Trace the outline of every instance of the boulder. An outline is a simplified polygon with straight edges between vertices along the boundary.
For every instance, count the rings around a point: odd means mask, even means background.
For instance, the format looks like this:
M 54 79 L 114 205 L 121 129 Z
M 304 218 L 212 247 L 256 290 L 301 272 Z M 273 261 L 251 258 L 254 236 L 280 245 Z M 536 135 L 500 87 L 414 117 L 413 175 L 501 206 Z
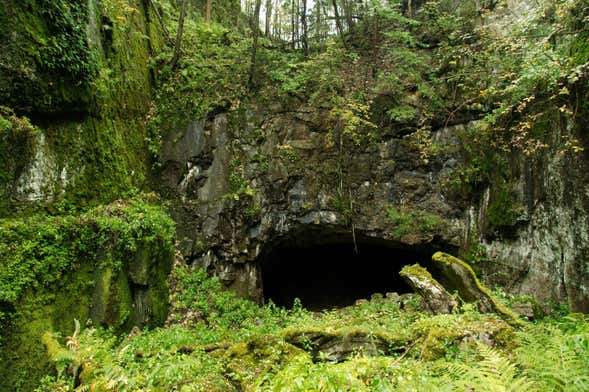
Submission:
M 423 308 L 431 314 L 449 314 L 457 305 L 455 300 L 440 283 L 435 280 L 427 270 L 418 264 L 409 266 L 405 266 L 399 273 L 415 291 L 421 295 Z
M 309 353 L 314 361 L 342 362 L 355 355 L 372 356 L 400 354 L 406 351 L 409 346 L 409 336 L 401 335 L 368 329 L 352 327 L 333 331 L 312 328 L 304 329 L 289 328 L 283 331 L 283 337 L 286 342 Z
M 484 313 L 495 312 L 507 321 L 513 324 L 519 324 L 522 322 L 516 314 L 495 300 L 488 289 L 481 284 L 471 267 L 465 262 L 451 255 L 441 252 L 436 252 L 432 257 L 433 267 L 444 287 L 449 290 L 453 291 L 457 291 L 461 299 L 466 302 L 476 302 L 480 312 Z
M 533 320 L 533 319 L 537 318 L 537 314 L 536 310 L 534 306 L 534 302 L 530 300 L 525 300 L 516 300 L 510 304 L 511 309 L 517 314 L 529 320 Z

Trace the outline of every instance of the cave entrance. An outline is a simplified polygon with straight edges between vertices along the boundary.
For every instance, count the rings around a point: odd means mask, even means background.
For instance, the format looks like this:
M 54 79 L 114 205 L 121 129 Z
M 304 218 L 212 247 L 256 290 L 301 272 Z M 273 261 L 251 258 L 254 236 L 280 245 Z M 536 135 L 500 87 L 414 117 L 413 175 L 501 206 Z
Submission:
M 261 266 L 264 300 L 271 301 L 280 306 L 291 307 L 295 298 L 299 298 L 305 308 L 313 311 L 336 308 L 352 305 L 359 299 L 369 299 L 372 294 L 379 293 L 396 292 L 400 294 L 412 291 L 398 273 L 404 265 L 418 263 L 427 263 L 429 253 L 422 253 L 416 250 L 393 247 L 389 244 L 363 240 L 357 242 L 358 253 L 355 252 L 353 242 L 337 242 L 299 246 L 290 242 L 276 247 L 262 257 Z

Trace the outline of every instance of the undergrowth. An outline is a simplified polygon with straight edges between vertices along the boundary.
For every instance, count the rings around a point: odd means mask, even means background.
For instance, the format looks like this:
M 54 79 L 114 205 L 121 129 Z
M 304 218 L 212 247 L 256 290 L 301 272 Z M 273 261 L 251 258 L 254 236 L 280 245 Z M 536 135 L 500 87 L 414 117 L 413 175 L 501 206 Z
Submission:
M 574 314 L 554 319 L 542 319 L 516 330 L 506 324 L 493 314 L 482 315 L 469 305 L 456 314 L 430 316 L 419 310 L 414 297 L 406 297 L 400 301 L 378 297 L 360 305 L 318 313 L 306 311 L 298 301 L 291 309 L 278 308 L 271 303 L 260 306 L 225 291 L 217 278 L 208 278 L 204 272 L 181 269 L 174 272 L 182 293 L 173 298 L 178 318 L 169 326 L 118 337 L 108 330 L 87 327 L 70 348 L 84 365 L 77 390 L 112 391 L 157 391 L 161 390 L 196 391 L 227 391 L 236 390 L 259 391 L 503 391 L 580 391 L 589 389 L 589 324 L 586 316 Z M 349 336 L 366 337 L 370 341 L 384 336 L 392 342 L 404 342 L 400 351 L 366 355 L 359 349 L 340 362 L 311 356 L 316 335 L 325 339 Z M 66 391 L 69 380 L 63 374 L 59 377 L 46 377 L 38 391 Z M 197 315 L 190 323 L 179 323 L 187 311 Z M 297 335 L 303 343 L 293 343 Z

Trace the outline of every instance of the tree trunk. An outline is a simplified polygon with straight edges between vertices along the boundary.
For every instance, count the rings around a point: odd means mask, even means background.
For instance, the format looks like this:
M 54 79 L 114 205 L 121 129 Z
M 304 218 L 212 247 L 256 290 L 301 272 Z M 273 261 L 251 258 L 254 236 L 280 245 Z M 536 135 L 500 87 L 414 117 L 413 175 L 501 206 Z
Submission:
M 177 33 L 174 54 L 171 64 L 171 68 L 174 69 L 176 66 L 180 56 L 181 48 L 181 41 L 183 32 L 184 22 L 186 11 L 187 0 L 182 0 L 181 9 L 179 19 L 178 31 Z
M 295 43 L 297 43 L 296 47 L 297 45 L 298 47 L 298 42 L 300 42 L 300 4 L 299 0 L 295 0 L 294 16 L 295 24 Z
M 323 16 L 325 21 L 328 17 L 328 5 L 325 0 L 320 0 L 320 4 Z M 327 40 L 328 35 L 329 33 L 328 29 L 324 29 L 322 33 L 321 39 L 324 41 Z
M 261 0 L 256 0 L 255 5 L 253 21 L 252 28 L 253 26 L 253 41 L 251 59 L 250 66 L 249 79 L 248 83 L 250 88 L 251 89 L 255 87 L 255 81 L 256 61 L 258 45 L 259 37 L 259 20 L 261 4 Z
M 273 36 L 279 39 L 280 40 L 282 40 L 282 27 L 281 10 L 280 3 L 281 2 L 277 1 L 274 14 L 273 27 Z
M 296 49 L 295 30 L 296 19 L 295 18 L 295 0 L 291 0 L 291 41 L 292 49 L 294 50 Z
M 352 14 L 353 12 L 350 5 L 349 1 L 345 0 L 343 0 L 342 4 L 343 4 L 344 17 L 345 17 L 348 27 L 348 31 L 351 32 L 354 25 L 353 16 Z
M 377 75 L 378 65 L 377 66 L 379 55 L 378 57 L 379 49 L 379 17 L 376 13 L 373 17 L 373 26 L 372 44 L 371 42 L 372 50 L 372 79 L 376 79 Z
M 347 48 L 347 44 L 345 40 L 343 29 L 340 18 L 337 4 L 337 0 L 332 0 L 332 2 L 334 9 L 334 15 L 337 29 L 343 44 L 344 48 L 348 49 Z
M 309 50 L 308 45 L 308 36 L 307 13 L 307 0 L 302 0 L 302 10 L 301 17 L 302 31 L 302 45 L 305 58 L 306 56 L 307 58 Z
M 265 35 L 266 37 L 270 37 L 271 33 L 272 13 L 273 7 L 272 0 L 266 0 L 265 19 Z
M 210 24 L 211 16 L 211 4 L 212 0 L 207 0 L 206 5 L 206 11 L 205 22 L 207 25 Z
M 154 2 L 153 0 L 149 0 L 150 3 L 159 22 L 162 29 L 162 31 L 164 35 L 164 37 L 168 44 L 172 45 L 172 41 L 169 34 L 162 17 L 157 6 Z

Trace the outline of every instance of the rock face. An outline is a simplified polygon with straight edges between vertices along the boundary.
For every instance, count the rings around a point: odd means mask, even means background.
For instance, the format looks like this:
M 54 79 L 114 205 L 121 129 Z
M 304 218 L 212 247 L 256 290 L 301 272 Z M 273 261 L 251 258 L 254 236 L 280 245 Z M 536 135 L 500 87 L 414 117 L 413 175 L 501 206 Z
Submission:
M 431 314 L 450 314 L 457 306 L 455 299 L 451 296 L 441 284 L 436 281 L 426 269 L 417 264 L 410 266 L 405 266 L 400 273 L 406 280 L 422 298 L 423 307 Z
M 344 145 L 342 152 L 333 141 L 333 133 L 323 119 L 325 115 L 299 104 L 286 107 L 277 104 L 271 107 L 239 109 L 215 115 L 203 121 L 195 121 L 165 141 L 162 181 L 174 201 L 174 211 L 182 253 L 190 263 L 220 276 L 227 286 L 244 296 L 259 300 L 264 296 L 259 260 L 271 260 L 272 250 L 281 244 L 322 244 L 352 242 L 355 237 L 377 241 L 393 249 L 409 249 L 431 254 L 436 250 L 465 253 L 477 243 L 495 263 L 481 264 L 484 278 L 494 273 L 494 282 L 505 283 L 513 293 L 534 295 L 541 301 L 568 301 L 574 310 L 587 310 L 589 276 L 584 254 L 589 252 L 585 238 L 587 232 L 585 192 L 575 192 L 572 183 L 585 184 L 587 160 L 580 155 L 564 158 L 556 149 L 548 152 L 542 171 L 521 157 L 521 181 L 516 186 L 521 190 L 526 209 L 514 223 L 510 236 L 498 235 L 489 224 L 489 212 L 498 191 L 492 187 L 478 197 L 465 200 L 449 191 L 446 185 L 452 178 L 453 170 L 463 162 L 459 147 L 459 135 L 475 124 L 469 123 L 440 128 L 430 135 L 440 152 L 427 161 L 420 155 L 413 135 L 400 135 L 393 130 L 383 130 L 381 139 L 373 143 Z M 568 179 L 556 173 L 571 170 L 575 177 Z
M 493 275 L 496 282 L 516 293 L 533 295 L 541 303 L 553 301 L 566 303 L 575 311 L 589 312 L 589 266 L 587 262 L 589 255 L 588 239 L 589 227 L 589 161 L 587 153 L 563 154 L 558 151 L 567 136 L 580 137 L 583 146 L 587 149 L 587 138 L 582 135 L 570 135 L 570 125 L 566 125 L 559 134 L 556 130 L 548 144 L 552 147 L 535 157 L 515 156 L 512 162 L 512 169 L 515 179 L 510 189 L 519 208 L 518 215 L 509 228 L 510 234 L 501 236 L 481 236 L 488 224 L 489 210 L 494 208 L 493 198 L 497 190 L 487 189 L 477 203 L 469 208 L 465 218 L 466 237 L 471 236 L 479 237 L 491 262 L 483 264 L 485 275 Z
M 189 125 L 183 135 L 176 134 L 164 143 L 163 150 L 167 152 L 162 173 L 167 192 L 176 196 L 175 217 L 182 251 L 187 261 L 217 274 L 230 287 L 242 295 L 260 300 L 262 296 L 259 259 L 270 254 L 274 248 L 283 243 L 307 245 L 352 242 L 354 237 L 377 241 L 393 248 L 431 250 L 436 249 L 457 250 L 461 243 L 461 211 L 447 201 L 442 192 L 440 181 L 443 174 L 458 162 L 448 153 L 426 163 L 422 160 L 410 137 L 390 136 L 378 143 L 346 146 L 343 155 L 332 142 L 333 136 L 321 121 L 321 115 L 303 107 L 292 111 L 276 107 L 269 109 L 235 111 L 214 116 L 201 125 Z M 440 144 L 451 145 L 455 142 L 452 131 L 448 129 L 435 135 Z
M 40 342 L 43 332 L 55 332 L 62 336 L 72 336 L 74 319 L 122 332 L 128 331 L 135 327 L 154 327 L 164 325 L 168 312 L 168 278 L 173 262 L 173 221 L 158 207 L 151 207 L 141 204 L 132 207 L 124 203 L 114 203 L 106 207 L 89 212 L 80 217 L 56 217 L 41 219 L 29 218 L 2 222 L 0 229 L 0 252 L 2 259 L 0 265 L 0 339 L 2 346 L 0 353 L 0 390 L 34 390 L 39 379 L 52 368 Z
M 147 133 L 146 118 L 153 96 L 153 77 L 148 66 L 152 54 L 161 48 L 163 39 L 152 8 L 141 0 L 127 0 L 115 7 L 96 0 L 46 3 L 8 0 L 0 13 L 0 112 L 7 106 L 20 116 L 30 118 L 35 127 L 23 152 L 22 137 L 0 141 L 0 155 L 17 160 L 15 164 L 0 164 L 0 217 L 13 214 L 17 208 L 41 204 L 46 205 L 66 199 L 68 203 L 83 206 L 92 201 L 108 203 L 121 195 L 145 185 L 148 169 Z M 9 119 L 16 125 L 24 120 L 1 113 L 3 124 Z
M 168 293 L 166 280 L 172 263 L 167 244 L 139 241 L 132 251 L 112 258 L 121 233 L 109 237 L 113 245 L 94 251 L 98 241 L 90 239 L 81 247 L 59 243 L 66 236 L 64 223 L 51 228 L 60 234 L 47 240 L 47 245 L 32 256 L 26 253 L 47 234 L 40 231 L 15 239 L 7 234 L 15 232 L 14 227 L 34 227 L 35 218 L 23 224 L 18 215 L 29 216 L 29 206 L 37 213 L 61 214 L 85 209 L 94 204 L 106 204 L 145 186 L 149 168 L 148 161 L 146 118 L 153 95 L 153 75 L 148 66 L 152 54 L 161 48 L 163 39 L 152 8 L 142 0 L 125 0 L 114 4 L 102 1 L 32 1 L 6 0 L 0 8 L 0 162 L 0 259 L 2 287 L 0 297 L 0 390 L 33 390 L 41 377 L 51 368 L 40 342 L 40 334 L 49 330 L 70 336 L 74 318 L 123 331 L 135 326 L 162 325 L 166 318 Z M 6 287 L 20 282 L 12 276 L 22 276 L 31 271 L 62 274 L 53 281 L 37 276 L 26 283 L 31 285 L 12 299 Z M 87 228 L 88 217 L 79 221 L 80 230 Z M 21 262 L 11 262 L 13 255 L 24 255 Z M 123 222 L 120 226 L 129 229 L 131 222 Z M 61 270 L 67 263 L 71 262 L 71 269 Z M 79 232 L 72 239 L 84 238 Z M 101 224 L 94 222 L 97 233 Z M 70 222 L 77 218 L 71 217 L 63 221 Z

